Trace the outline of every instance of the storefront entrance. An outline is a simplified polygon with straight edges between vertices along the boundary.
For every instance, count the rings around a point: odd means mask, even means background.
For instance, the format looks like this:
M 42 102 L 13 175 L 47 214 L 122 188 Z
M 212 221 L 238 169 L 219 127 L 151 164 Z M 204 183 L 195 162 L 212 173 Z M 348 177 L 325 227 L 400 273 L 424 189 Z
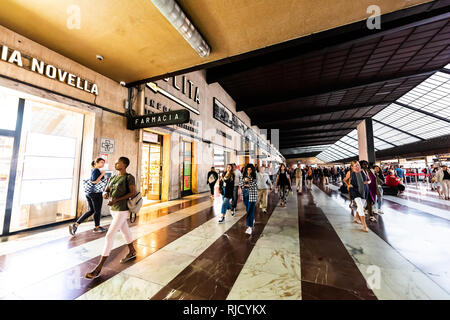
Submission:
M 84 114 L 29 99 L 24 99 L 17 96 L 10 90 L 0 88 L 0 106 L 3 112 L 0 124 L 0 230 L 5 234 L 73 219 L 76 217 L 83 129 L 84 123 Z
M 159 143 L 154 143 L 144 142 L 142 152 L 141 184 L 141 191 L 144 198 L 144 205 L 159 202 L 161 199 L 162 166 L 162 159 L 161 157 L 162 153 L 161 138 L 158 138 Z
M 183 197 L 192 194 L 192 142 L 183 141 L 182 144 L 182 166 L 181 179 L 182 183 L 181 196 Z

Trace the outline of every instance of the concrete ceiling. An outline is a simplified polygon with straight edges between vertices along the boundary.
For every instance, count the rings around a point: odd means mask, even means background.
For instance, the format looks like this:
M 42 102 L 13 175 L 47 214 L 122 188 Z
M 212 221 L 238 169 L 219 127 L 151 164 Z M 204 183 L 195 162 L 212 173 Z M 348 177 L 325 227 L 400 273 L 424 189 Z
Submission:
M 124 81 L 128 83 L 198 66 L 228 58 L 315 33 L 366 19 L 370 16 L 366 9 L 376 3 L 384 14 L 431 1 L 429 0 L 273 0 L 179 0 L 178 2 L 211 47 L 211 54 L 207 59 L 201 58 L 159 12 L 149 0 L 41 0 L 37 1 L 21 0 L 1 0 L 0 5 L 0 24 L 88 67 L 117 81 Z M 72 15 L 67 11 L 72 4 L 80 7 L 80 29 L 68 28 L 68 21 Z M 100 62 L 95 58 L 98 53 L 104 57 L 104 61 Z

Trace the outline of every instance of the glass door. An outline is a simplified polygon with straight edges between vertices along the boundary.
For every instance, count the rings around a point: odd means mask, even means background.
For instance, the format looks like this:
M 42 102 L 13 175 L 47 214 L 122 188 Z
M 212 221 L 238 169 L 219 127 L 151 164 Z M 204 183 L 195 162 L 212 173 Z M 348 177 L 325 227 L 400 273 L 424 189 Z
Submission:
M 11 163 L 13 151 L 14 138 L 10 137 L 0 136 L 0 234 L 4 233 L 3 232 L 3 227 L 6 208 L 7 195 L 8 191 L 8 187 L 10 175 Z
M 192 194 L 192 143 L 184 141 L 183 142 L 183 154 L 182 179 L 182 186 L 181 197 L 186 196 Z
M 157 144 L 143 143 L 141 171 L 141 191 L 146 200 L 160 200 L 161 198 L 161 145 Z
M 52 106 L 36 101 L 26 100 L 19 148 L 17 158 L 17 166 L 10 228 L 11 232 L 22 230 L 63 221 L 74 219 L 76 215 L 82 138 L 84 119 L 83 114 Z

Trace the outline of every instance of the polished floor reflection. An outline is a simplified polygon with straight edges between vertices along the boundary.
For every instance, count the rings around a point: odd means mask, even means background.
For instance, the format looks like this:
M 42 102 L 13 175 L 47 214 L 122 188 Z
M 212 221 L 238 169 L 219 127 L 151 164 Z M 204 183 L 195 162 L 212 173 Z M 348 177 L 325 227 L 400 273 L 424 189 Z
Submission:
M 265 214 L 257 207 L 253 235 L 245 234 L 245 211 L 241 200 L 235 216 L 228 215 L 224 224 L 217 223 L 222 200 L 219 194 L 212 201 L 207 194 L 201 194 L 144 208 L 136 222 L 130 225 L 138 255 L 136 260 L 120 265 L 119 260 L 128 251 L 121 235 L 116 235 L 114 247 L 100 277 L 91 281 L 84 279 L 83 275 L 94 267 L 99 258 L 104 242 L 104 234 L 92 233 L 92 222 L 82 224 L 76 237 L 68 236 L 67 226 L 37 233 L 5 238 L 0 243 L 0 299 L 142 299 L 251 300 L 384 299 L 450 299 L 450 267 L 450 203 L 419 186 L 409 186 L 404 194 L 398 197 L 386 196 L 383 204 L 384 214 L 378 217 L 378 222 L 369 223 L 369 233 L 362 232 L 360 226 L 354 223 L 347 199 L 339 193 L 338 186 L 331 184 L 326 186 L 316 186 L 300 195 L 290 194 L 286 208 L 278 206 L 278 194 L 270 192 L 268 212 Z M 102 223 L 109 224 L 109 218 L 103 218 Z

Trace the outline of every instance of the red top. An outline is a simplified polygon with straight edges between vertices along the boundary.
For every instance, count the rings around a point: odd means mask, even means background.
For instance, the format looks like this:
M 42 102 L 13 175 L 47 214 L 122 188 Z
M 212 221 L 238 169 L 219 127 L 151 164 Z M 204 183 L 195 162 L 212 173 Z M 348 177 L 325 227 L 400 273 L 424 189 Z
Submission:
M 399 185 L 400 183 L 395 176 L 390 175 L 386 177 L 386 185 L 390 186 L 391 187 L 395 187 Z

